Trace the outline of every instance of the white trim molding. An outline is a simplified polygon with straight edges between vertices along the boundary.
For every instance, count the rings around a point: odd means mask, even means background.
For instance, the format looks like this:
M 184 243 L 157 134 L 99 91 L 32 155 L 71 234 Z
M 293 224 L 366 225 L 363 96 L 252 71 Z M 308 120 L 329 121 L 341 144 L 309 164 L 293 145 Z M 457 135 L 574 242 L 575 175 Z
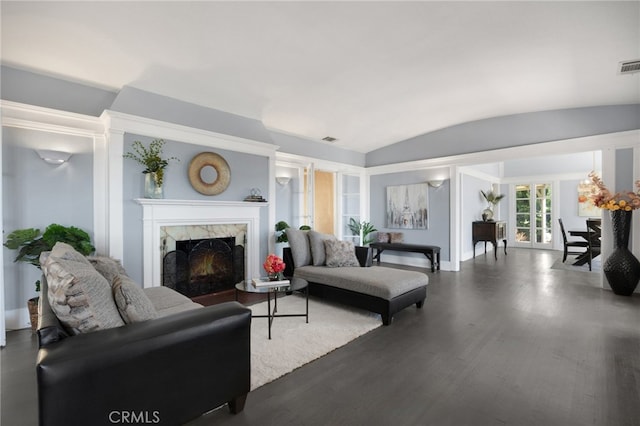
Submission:
M 179 142 L 190 143 L 213 148 L 225 149 L 237 152 L 254 154 L 255 155 L 272 156 L 279 147 L 278 145 L 261 142 L 186 126 L 128 114 L 105 110 L 101 116 L 102 120 L 108 124 L 104 128 L 117 129 L 123 132 L 152 137 L 159 137 Z
M 74 113 L 3 100 L 0 100 L 0 107 L 2 110 L 2 126 L 20 128 L 76 136 L 92 137 L 95 135 L 102 134 L 104 128 L 100 118 Z

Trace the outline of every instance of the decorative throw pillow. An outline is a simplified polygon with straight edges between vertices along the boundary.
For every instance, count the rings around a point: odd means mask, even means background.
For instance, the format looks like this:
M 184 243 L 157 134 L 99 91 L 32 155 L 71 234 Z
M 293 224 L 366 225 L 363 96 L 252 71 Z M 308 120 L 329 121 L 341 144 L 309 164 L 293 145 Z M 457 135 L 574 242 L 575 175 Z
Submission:
M 129 324 L 153 319 L 158 317 L 157 312 L 150 299 L 138 285 L 126 275 L 121 274 L 114 276 L 113 285 L 113 296 L 119 312 L 125 323 Z
M 331 267 L 360 266 L 355 253 L 355 248 L 353 243 L 349 241 L 329 240 L 324 241 L 326 256 L 326 266 Z
M 320 233 L 316 231 L 311 230 L 308 231 L 308 235 L 312 259 L 312 265 L 317 266 L 321 266 L 325 265 L 326 255 L 324 243 L 325 240 L 334 240 L 337 238 L 331 234 L 326 234 Z
M 384 243 L 388 243 L 389 241 L 390 236 L 389 233 L 385 232 L 378 232 L 377 235 L 377 242 Z
M 391 234 L 390 232 L 390 237 L 389 239 L 390 243 L 402 243 L 403 241 L 403 233 L 401 232 L 392 232 Z
M 127 275 L 120 261 L 116 259 L 110 257 L 104 256 L 88 256 L 87 259 L 98 272 L 107 279 L 107 280 L 113 287 L 113 282 L 114 278 L 118 275 Z
M 110 285 L 104 277 L 96 271 L 88 260 L 69 245 L 58 242 L 53 248 L 42 267 L 48 283 L 48 290 L 47 295 L 51 307 L 61 323 L 73 334 L 79 334 L 104 329 L 118 327 L 124 325 L 113 299 Z
M 288 239 L 295 267 L 299 267 L 309 265 L 311 264 L 311 253 L 309 244 L 309 240 L 307 235 L 308 231 L 297 230 L 292 228 L 287 228 L 285 231 Z

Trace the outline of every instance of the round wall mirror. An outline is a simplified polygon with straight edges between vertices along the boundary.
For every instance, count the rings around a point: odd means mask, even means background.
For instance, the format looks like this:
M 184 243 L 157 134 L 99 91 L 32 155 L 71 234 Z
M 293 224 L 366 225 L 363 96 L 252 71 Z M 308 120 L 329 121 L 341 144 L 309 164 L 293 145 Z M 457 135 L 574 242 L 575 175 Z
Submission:
M 193 188 L 200 193 L 206 195 L 216 195 L 225 191 L 228 187 L 230 183 L 230 169 L 228 164 L 224 158 L 218 154 L 211 152 L 204 152 L 195 156 L 191 161 L 188 172 L 190 182 Z

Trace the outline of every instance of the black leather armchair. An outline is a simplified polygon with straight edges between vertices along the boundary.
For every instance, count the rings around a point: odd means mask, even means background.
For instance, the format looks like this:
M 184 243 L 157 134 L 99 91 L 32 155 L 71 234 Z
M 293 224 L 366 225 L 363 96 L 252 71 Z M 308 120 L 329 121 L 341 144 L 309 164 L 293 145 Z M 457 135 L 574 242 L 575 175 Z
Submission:
M 39 328 L 40 349 L 37 360 L 37 373 L 40 425 L 106 425 L 133 423 L 172 425 L 182 424 L 226 403 L 233 414 L 242 410 L 250 387 L 250 333 L 251 311 L 236 302 L 232 302 L 183 312 L 165 317 L 116 328 L 68 337 L 51 312 L 44 291 Z

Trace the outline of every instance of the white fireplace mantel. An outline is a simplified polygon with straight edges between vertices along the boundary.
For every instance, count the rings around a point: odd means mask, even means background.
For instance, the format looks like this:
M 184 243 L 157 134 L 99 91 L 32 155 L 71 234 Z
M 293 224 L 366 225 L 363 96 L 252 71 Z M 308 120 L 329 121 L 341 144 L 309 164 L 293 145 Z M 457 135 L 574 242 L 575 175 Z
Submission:
M 141 205 L 143 210 L 143 283 L 144 287 L 160 286 L 162 273 L 161 242 L 161 227 L 172 226 L 230 224 L 247 224 L 247 242 L 245 270 L 245 278 L 259 276 L 259 265 L 260 241 L 259 237 L 260 225 L 260 208 L 268 203 L 260 203 L 236 201 L 181 200 L 163 199 L 135 199 L 134 201 Z

